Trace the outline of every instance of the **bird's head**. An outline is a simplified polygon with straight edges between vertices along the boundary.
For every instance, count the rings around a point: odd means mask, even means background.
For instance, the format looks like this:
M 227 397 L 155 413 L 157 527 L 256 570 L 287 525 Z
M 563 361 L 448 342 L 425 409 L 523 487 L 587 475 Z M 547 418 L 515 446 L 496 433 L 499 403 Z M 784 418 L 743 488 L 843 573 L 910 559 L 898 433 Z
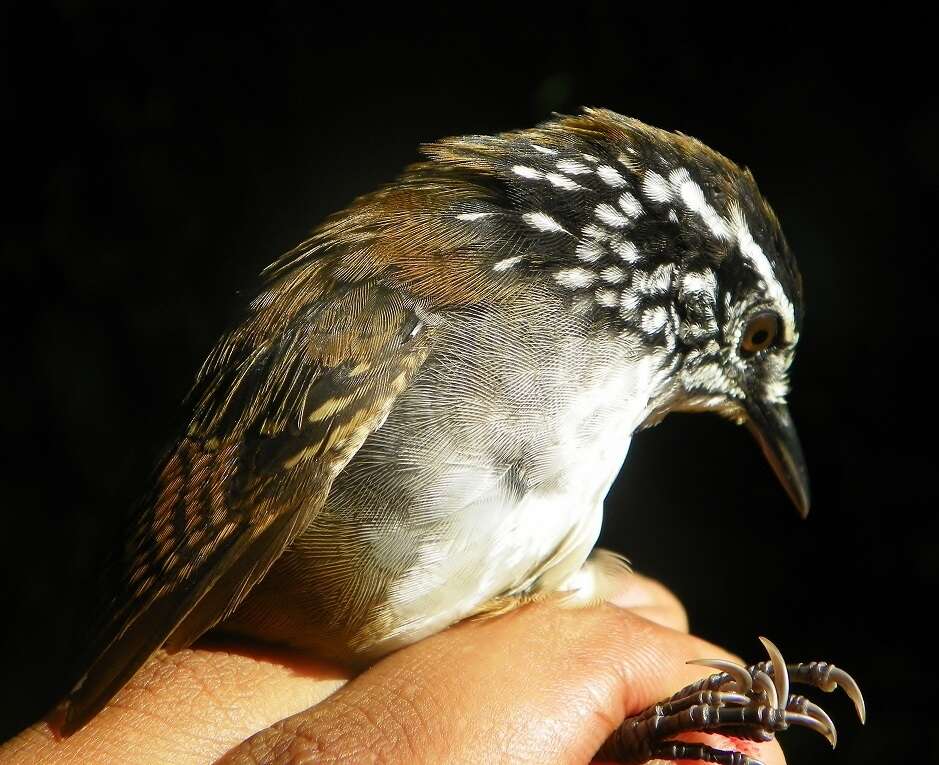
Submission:
M 578 116 L 557 118 L 534 129 L 496 136 L 453 139 L 429 146 L 428 153 L 439 163 L 480 174 L 484 184 L 499 183 L 498 198 L 460 201 L 450 215 L 468 228 L 489 232 L 489 240 L 506 243 L 486 263 L 494 277 L 512 280 L 549 270 L 553 285 L 598 327 L 623 334 L 637 353 L 655 359 L 662 383 L 651 399 L 646 424 L 652 424 L 671 411 L 714 411 L 749 426 L 799 512 L 808 513 L 808 479 L 799 441 L 787 409 L 788 372 L 798 340 L 802 313 L 801 277 L 774 213 L 761 195 L 751 174 L 689 136 L 663 131 L 605 110 L 588 110 Z

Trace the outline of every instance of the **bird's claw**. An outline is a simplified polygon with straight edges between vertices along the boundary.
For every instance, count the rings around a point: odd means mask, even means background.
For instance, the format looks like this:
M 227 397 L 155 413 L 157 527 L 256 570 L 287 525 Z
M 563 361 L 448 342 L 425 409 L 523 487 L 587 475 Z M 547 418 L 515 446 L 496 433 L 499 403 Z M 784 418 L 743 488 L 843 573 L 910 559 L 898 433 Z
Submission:
M 831 692 L 841 687 L 854 704 L 857 715 L 863 725 L 866 721 L 866 705 L 861 691 L 857 683 L 850 674 L 834 665 L 823 662 L 806 663 L 788 667 L 790 674 L 797 673 L 803 683 L 813 685 L 826 692 Z M 804 675 L 807 679 L 801 679 Z
M 758 761 L 744 754 L 675 740 L 676 735 L 687 732 L 719 732 L 736 737 L 761 742 L 770 741 L 777 732 L 796 725 L 808 728 L 824 736 L 834 748 L 837 743 L 837 732 L 833 721 L 821 707 L 804 697 L 789 693 L 791 683 L 811 685 L 829 693 L 841 686 L 853 702 L 861 722 L 865 721 L 865 705 L 859 686 L 848 673 L 828 663 L 816 662 L 787 665 L 777 647 L 766 638 L 760 638 L 769 655 L 769 660 L 747 667 L 725 660 L 700 659 L 688 663 L 718 669 L 719 673 L 689 685 L 668 699 L 626 720 L 608 740 L 599 754 L 603 757 L 625 763 L 641 763 L 653 758 L 669 760 L 689 759 L 726 765 L 759 765 Z

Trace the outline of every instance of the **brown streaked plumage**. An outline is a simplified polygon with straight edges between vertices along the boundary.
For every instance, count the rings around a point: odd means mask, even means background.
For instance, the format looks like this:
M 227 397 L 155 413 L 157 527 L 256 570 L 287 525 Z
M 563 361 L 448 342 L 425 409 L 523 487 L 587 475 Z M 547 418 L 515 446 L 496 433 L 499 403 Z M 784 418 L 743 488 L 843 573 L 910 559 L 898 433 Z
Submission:
M 749 174 L 690 137 L 661 131 L 607 111 L 591 110 L 525 131 L 439 141 L 396 181 L 328 219 L 302 244 L 271 266 L 246 316 L 209 354 L 192 393 L 190 424 L 160 469 L 154 490 L 135 517 L 135 530 L 113 572 L 116 582 L 104 622 L 88 652 L 84 673 L 61 707 L 64 732 L 75 730 L 97 712 L 158 647 L 182 648 L 213 627 L 361 666 L 471 614 L 495 611 L 563 589 L 580 602 L 602 595 L 613 557 L 587 559 L 599 532 L 603 498 L 621 465 L 633 433 L 677 409 L 712 410 L 749 423 L 800 510 L 809 507 L 804 464 L 784 399 L 801 317 L 801 280 L 778 223 Z
M 434 329 L 425 322 L 431 309 L 495 302 L 510 296 L 517 286 L 486 280 L 485 267 L 472 252 L 486 244 L 473 228 L 448 226 L 442 210 L 464 199 L 488 199 L 487 189 L 449 176 L 426 164 L 411 168 L 412 181 L 359 198 L 349 209 L 328 219 L 308 240 L 267 269 L 267 285 L 252 304 L 253 313 L 215 347 L 200 372 L 192 397 L 195 409 L 187 433 L 168 456 L 123 558 L 127 586 L 115 595 L 107 621 L 95 645 L 95 662 L 74 688 L 65 705 L 64 730 L 74 729 L 95 713 L 158 647 L 184 648 L 230 613 L 294 537 L 305 528 L 325 501 L 333 479 L 381 421 L 427 355 Z

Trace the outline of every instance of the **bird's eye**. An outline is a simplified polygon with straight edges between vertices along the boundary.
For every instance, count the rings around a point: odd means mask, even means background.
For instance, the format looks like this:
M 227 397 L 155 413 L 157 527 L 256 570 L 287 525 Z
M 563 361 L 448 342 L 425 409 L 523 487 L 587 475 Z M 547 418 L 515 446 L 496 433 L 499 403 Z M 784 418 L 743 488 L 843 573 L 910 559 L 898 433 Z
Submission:
M 773 312 L 762 312 L 752 317 L 747 324 L 740 347 L 743 354 L 749 356 L 774 345 L 779 334 L 780 321 L 778 315 Z

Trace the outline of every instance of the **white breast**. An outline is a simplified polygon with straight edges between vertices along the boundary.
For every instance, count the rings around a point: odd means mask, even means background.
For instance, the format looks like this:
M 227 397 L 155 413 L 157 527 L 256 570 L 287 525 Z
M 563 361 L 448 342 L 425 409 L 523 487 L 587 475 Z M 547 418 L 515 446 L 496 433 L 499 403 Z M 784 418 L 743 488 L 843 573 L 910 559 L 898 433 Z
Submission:
M 477 466 L 464 466 L 451 480 L 473 483 L 482 489 L 472 502 L 456 511 L 446 534 L 428 539 L 418 549 L 418 563 L 392 585 L 388 600 L 398 626 L 383 644 L 385 648 L 413 642 L 471 614 L 495 597 L 531 591 L 560 589 L 577 572 L 595 544 L 601 528 L 603 501 L 625 458 L 634 431 L 646 415 L 649 397 L 660 379 L 654 362 L 647 359 L 617 368 L 610 367 L 592 376 L 584 387 L 566 396 L 563 414 L 547 421 L 538 445 L 545 473 L 534 489 L 510 501 L 502 477 Z

